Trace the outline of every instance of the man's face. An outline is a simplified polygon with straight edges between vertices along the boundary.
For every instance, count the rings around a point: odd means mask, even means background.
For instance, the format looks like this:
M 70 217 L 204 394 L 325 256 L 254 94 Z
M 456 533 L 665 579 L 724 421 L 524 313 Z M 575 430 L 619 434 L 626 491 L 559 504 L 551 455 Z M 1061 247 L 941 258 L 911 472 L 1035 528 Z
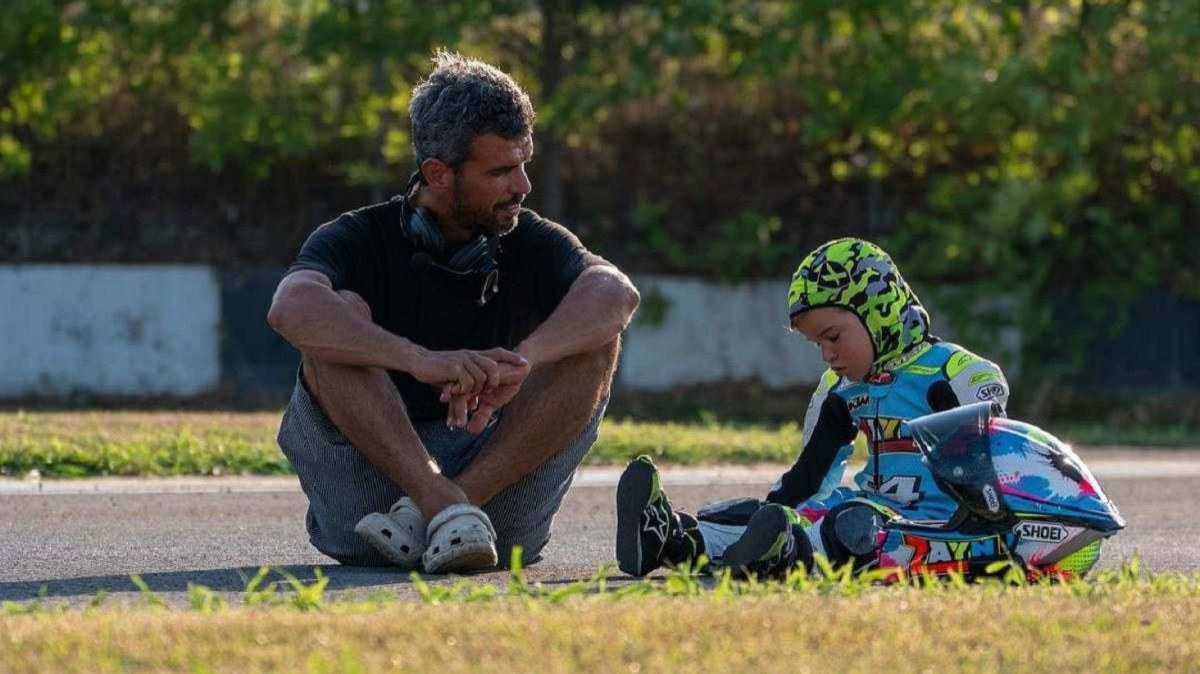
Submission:
M 455 171 L 452 213 L 456 224 L 477 234 L 496 236 L 505 234 L 515 227 L 522 202 L 532 188 L 524 166 L 532 158 L 533 144 L 531 136 L 509 140 L 490 133 L 477 137 L 473 142 L 469 157 Z
M 870 371 L 874 358 L 874 349 L 867 331 L 857 316 L 850 311 L 839 307 L 821 307 L 799 314 L 792 322 L 792 326 L 820 348 L 823 359 L 834 372 L 853 381 L 863 381 Z

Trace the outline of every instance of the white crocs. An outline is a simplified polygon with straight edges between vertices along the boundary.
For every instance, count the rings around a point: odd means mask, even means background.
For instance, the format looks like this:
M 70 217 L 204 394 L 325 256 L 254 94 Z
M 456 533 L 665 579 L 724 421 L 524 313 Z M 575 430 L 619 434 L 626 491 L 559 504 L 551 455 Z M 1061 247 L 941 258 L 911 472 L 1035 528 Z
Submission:
M 464 503 L 447 506 L 428 523 L 427 532 L 428 545 L 422 558 L 425 572 L 435 574 L 476 571 L 497 565 L 496 533 L 488 517 L 479 507 Z
M 355 527 L 355 533 L 364 539 L 396 566 L 406 569 L 415 569 L 420 566 L 422 555 L 425 551 L 425 526 L 424 517 L 412 499 L 406 496 L 397 501 L 390 509 L 388 513 L 371 513 L 362 518 Z

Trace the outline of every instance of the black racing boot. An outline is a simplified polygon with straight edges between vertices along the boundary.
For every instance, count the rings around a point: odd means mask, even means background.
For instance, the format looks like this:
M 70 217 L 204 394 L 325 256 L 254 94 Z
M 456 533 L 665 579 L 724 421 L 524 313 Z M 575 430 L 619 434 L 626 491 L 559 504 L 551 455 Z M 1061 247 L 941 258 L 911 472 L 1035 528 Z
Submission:
M 643 576 L 664 565 L 671 567 L 687 562 L 694 563 L 704 551 L 704 544 L 695 518 L 687 513 L 676 513 L 663 491 L 657 469 L 649 456 L 641 455 L 631 461 L 621 476 L 617 488 L 617 524 L 616 555 L 619 568 L 625 573 L 636 576 Z

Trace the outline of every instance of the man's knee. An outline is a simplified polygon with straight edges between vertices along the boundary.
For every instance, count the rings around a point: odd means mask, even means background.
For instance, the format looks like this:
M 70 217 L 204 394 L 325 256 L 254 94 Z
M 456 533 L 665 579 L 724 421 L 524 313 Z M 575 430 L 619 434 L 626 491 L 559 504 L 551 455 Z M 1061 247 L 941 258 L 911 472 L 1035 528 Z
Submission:
M 563 358 L 546 373 L 552 380 L 561 377 L 580 384 L 586 382 L 596 385 L 602 395 L 606 395 L 610 388 L 615 371 L 620 349 L 620 337 L 595 349 Z
M 380 368 L 353 366 L 329 362 L 303 353 L 301 359 L 301 376 L 308 392 L 322 409 L 328 411 L 330 406 L 336 406 L 348 397 L 352 400 L 357 400 L 367 392 L 374 392 L 383 396 L 389 396 L 394 389 L 386 372 Z
M 326 362 L 306 354 L 302 353 L 301 360 L 300 376 L 307 391 L 320 408 L 324 408 L 326 394 L 322 389 L 322 385 L 328 379 L 329 369 Z
M 615 370 L 619 355 L 621 343 L 621 338 L 619 335 L 616 339 L 583 355 L 596 371 L 600 372 L 606 379 L 610 379 Z

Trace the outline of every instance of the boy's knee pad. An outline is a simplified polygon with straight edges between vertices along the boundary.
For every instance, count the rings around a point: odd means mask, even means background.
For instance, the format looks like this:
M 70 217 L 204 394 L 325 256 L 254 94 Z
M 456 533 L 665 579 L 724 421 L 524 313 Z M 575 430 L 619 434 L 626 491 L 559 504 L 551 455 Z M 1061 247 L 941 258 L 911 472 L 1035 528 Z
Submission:
M 868 505 L 850 500 L 834 507 L 822 518 L 820 536 L 830 562 L 835 568 L 853 560 L 855 569 L 860 569 L 873 562 L 879 552 L 877 542 L 885 524 L 885 519 L 877 510 Z

